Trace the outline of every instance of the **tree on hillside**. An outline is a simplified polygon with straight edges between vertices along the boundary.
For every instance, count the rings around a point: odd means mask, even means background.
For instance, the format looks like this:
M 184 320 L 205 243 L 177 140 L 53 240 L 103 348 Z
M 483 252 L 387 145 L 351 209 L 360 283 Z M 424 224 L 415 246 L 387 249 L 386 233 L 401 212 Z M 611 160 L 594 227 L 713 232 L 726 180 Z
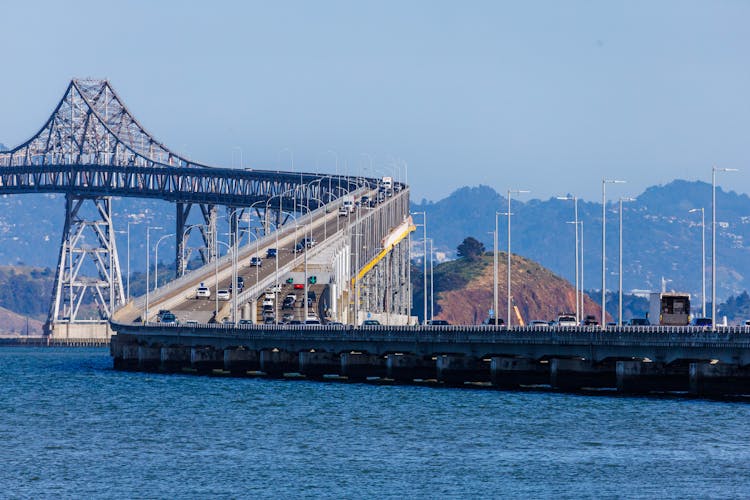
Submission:
M 477 260 L 485 251 L 484 244 L 472 237 L 466 237 L 463 241 L 457 248 L 457 253 L 460 258 L 465 258 L 469 260 Z

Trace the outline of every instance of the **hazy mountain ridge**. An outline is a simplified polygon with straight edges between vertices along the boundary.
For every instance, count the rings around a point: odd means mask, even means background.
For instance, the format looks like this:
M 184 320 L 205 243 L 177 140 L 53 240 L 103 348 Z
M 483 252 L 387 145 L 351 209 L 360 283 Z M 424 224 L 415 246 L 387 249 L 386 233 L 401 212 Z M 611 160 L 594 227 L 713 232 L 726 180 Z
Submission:
M 662 276 L 670 281 L 668 288 L 689 291 L 699 297 L 701 282 L 701 246 L 700 213 L 689 213 L 689 209 L 705 207 L 706 233 L 707 280 L 710 286 L 711 210 L 711 185 L 703 182 L 677 180 L 663 186 L 651 187 L 623 206 L 623 286 L 625 290 L 639 289 L 658 290 Z M 570 281 L 574 281 L 574 225 L 565 223 L 573 220 L 573 202 L 551 198 L 547 200 L 529 199 L 527 194 L 526 199 L 512 199 L 512 251 L 536 261 Z M 490 251 L 493 245 L 491 232 L 495 229 L 494 212 L 507 212 L 507 199 L 489 186 L 462 187 L 443 200 L 412 204 L 412 211 L 426 211 L 428 236 L 434 238 L 436 249 L 450 253 L 468 235 L 481 240 Z M 750 196 L 718 190 L 717 195 L 717 220 L 718 296 L 722 298 L 739 293 L 750 286 L 746 277 L 750 275 L 749 248 L 745 242 L 750 239 Z M 579 200 L 579 219 L 584 221 L 584 285 L 588 290 L 601 287 L 601 203 Z M 627 192 L 620 186 L 608 192 L 607 221 L 607 248 L 608 290 L 617 289 L 618 255 L 618 198 Z M 507 243 L 507 216 L 498 215 L 499 249 L 505 251 Z M 414 239 L 420 238 L 420 230 Z

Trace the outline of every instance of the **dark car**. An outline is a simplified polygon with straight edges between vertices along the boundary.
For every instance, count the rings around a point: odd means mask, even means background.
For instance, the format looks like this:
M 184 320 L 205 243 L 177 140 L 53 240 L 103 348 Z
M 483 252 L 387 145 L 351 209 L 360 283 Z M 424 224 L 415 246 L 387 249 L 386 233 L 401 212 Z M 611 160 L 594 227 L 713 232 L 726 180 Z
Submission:
M 268 248 L 266 254 L 266 258 L 272 258 L 276 257 L 277 253 L 277 249 L 275 248 Z
M 599 324 L 594 315 L 588 315 L 584 318 L 583 322 L 583 326 L 598 326 Z
M 262 266 L 262 262 L 261 258 L 256 256 L 251 258 L 250 263 L 249 265 L 252 267 L 260 267 Z
M 493 317 L 489 317 L 483 321 L 483 325 L 489 325 L 493 326 L 496 324 L 495 322 L 495 318 Z M 498 326 L 502 326 L 505 324 L 503 319 L 501 318 L 497 318 L 497 323 Z
M 377 320 L 369 319 L 363 321 L 362 326 L 379 326 L 380 324 L 381 323 Z
M 631 318 L 627 324 L 627 325 L 632 326 L 650 326 L 650 321 L 646 318 Z
M 428 319 L 427 324 L 433 326 L 447 326 L 451 324 L 448 321 L 444 320 L 429 320 Z
M 691 324 L 693 326 L 697 326 L 708 327 L 712 326 L 712 320 L 711 318 L 703 317 L 698 317 L 694 318 Z

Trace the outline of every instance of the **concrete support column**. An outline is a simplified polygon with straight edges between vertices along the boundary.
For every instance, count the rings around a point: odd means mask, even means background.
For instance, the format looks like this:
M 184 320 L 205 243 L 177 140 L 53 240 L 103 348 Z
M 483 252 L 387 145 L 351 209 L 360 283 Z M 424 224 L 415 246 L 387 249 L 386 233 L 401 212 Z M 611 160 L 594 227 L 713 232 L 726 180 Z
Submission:
M 438 380 L 448 384 L 462 384 L 465 382 L 485 382 L 490 381 L 489 361 L 486 362 L 479 358 L 471 356 L 454 355 L 445 354 L 437 356 L 436 363 L 436 370 Z
M 750 394 L 750 366 L 742 367 L 738 365 L 718 363 L 701 362 L 689 364 L 689 390 L 691 394 L 702 396 L 722 396 L 727 395 Z
M 332 374 L 339 374 L 341 369 L 341 362 L 337 353 L 322 351 L 302 351 L 298 353 L 298 364 L 299 372 L 311 378 L 321 378 L 325 375 Z
M 114 357 L 114 368 L 122 370 L 138 370 L 138 344 L 123 344 L 121 350 L 121 354 L 120 358 Z
M 210 347 L 192 347 L 191 350 L 190 357 L 191 367 L 200 372 L 208 372 L 217 369 L 223 368 L 223 350 L 217 350 Z
M 224 370 L 231 372 L 234 375 L 243 375 L 250 371 L 257 371 L 260 367 L 260 363 L 258 351 L 242 348 L 238 348 L 236 349 L 225 349 L 223 352 L 223 364 Z
M 158 369 L 160 362 L 160 348 L 158 347 L 138 346 L 138 368 L 143 371 L 155 371 Z
M 370 377 L 386 377 L 386 361 L 383 356 L 373 355 L 356 351 L 345 353 L 340 354 L 341 373 L 349 378 L 358 379 L 362 379 Z
M 406 381 L 412 381 L 416 379 L 426 380 L 437 378 L 436 363 L 431 357 L 418 356 L 410 354 L 406 354 L 397 353 L 386 355 L 386 363 L 387 377 L 395 380 Z
M 549 384 L 550 380 L 550 375 L 549 364 L 546 360 L 542 361 L 526 358 L 500 357 L 492 357 L 490 363 L 490 372 L 493 385 L 504 388 L 516 388 L 522 385 L 538 385 Z
M 553 388 L 565 390 L 578 390 L 586 387 L 597 388 L 616 387 L 615 364 L 595 364 L 591 360 L 583 359 L 552 359 L 550 362 L 550 382 Z
M 625 393 L 648 393 L 654 391 L 687 391 L 689 387 L 688 365 L 674 366 L 668 366 L 663 363 L 645 362 L 638 360 L 631 361 L 616 361 L 616 382 L 618 391 Z
M 189 347 L 181 346 L 175 347 L 162 347 L 160 350 L 160 368 L 165 371 L 172 372 L 180 371 L 184 368 L 191 366 L 191 350 Z
M 260 355 L 260 370 L 271 376 L 278 377 L 286 373 L 290 373 L 297 372 L 299 361 L 298 354 L 273 348 L 261 350 Z

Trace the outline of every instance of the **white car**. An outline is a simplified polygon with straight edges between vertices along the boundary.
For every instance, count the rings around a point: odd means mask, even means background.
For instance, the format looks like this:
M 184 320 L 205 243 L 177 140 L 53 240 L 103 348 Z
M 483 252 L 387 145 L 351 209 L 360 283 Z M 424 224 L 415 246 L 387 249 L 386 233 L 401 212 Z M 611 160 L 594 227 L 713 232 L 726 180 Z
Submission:
M 573 315 L 567 314 L 563 314 L 557 317 L 557 326 L 562 327 L 576 327 L 578 323 L 577 324 L 576 317 Z
M 211 297 L 211 293 L 209 288 L 205 286 L 199 286 L 196 290 L 196 298 L 204 298 L 208 299 Z
M 262 302 L 262 306 L 265 307 L 273 307 L 274 303 L 273 299 L 264 298 L 264 299 Z
M 231 296 L 229 290 L 225 289 L 221 289 L 217 291 L 217 299 L 220 300 L 230 300 Z

